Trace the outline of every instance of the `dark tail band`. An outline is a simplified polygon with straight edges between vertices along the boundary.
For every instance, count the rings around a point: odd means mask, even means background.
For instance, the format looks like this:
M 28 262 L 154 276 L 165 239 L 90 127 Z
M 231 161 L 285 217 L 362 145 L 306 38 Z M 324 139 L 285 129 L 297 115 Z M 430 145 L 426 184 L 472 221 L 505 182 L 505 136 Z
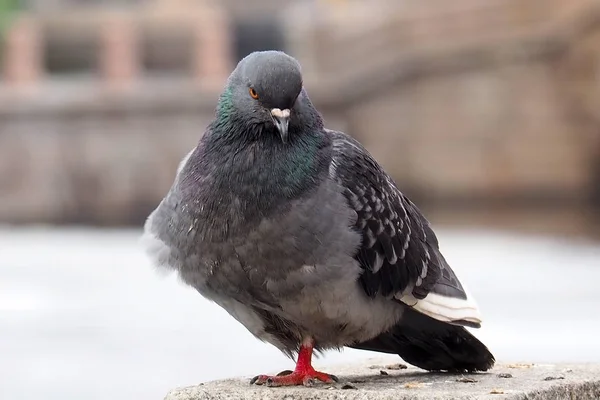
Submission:
M 406 362 L 423 369 L 431 371 L 468 372 L 485 371 L 493 367 L 495 359 L 487 347 L 464 328 L 436 320 L 407 307 L 400 323 L 396 325 L 387 332 L 382 334 L 371 340 L 348 347 L 359 349 L 393 354 L 397 354 Z

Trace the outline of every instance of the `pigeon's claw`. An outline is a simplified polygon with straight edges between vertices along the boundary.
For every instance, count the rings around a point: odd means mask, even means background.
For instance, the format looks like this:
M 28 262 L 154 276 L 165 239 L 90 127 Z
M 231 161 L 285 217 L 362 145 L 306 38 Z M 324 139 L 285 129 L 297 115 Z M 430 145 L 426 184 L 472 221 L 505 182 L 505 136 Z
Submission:
M 258 375 L 251 380 L 250 384 L 264 385 L 272 387 L 283 386 L 297 386 L 301 385 L 308 386 L 312 386 L 318 381 L 325 383 L 330 383 L 339 382 L 336 376 L 317 371 L 312 367 L 311 362 L 313 348 L 311 341 L 308 341 L 300 347 L 297 363 L 294 371 L 287 370 L 280 373 L 276 376 L 262 375 Z
M 258 385 L 264 385 L 269 387 L 288 386 L 313 386 L 318 381 L 325 383 L 331 383 L 338 382 L 338 378 L 336 376 L 313 370 L 311 371 L 299 372 L 295 371 L 290 374 L 286 375 L 268 376 L 270 375 L 259 375 L 253 378 L 250 383 Z

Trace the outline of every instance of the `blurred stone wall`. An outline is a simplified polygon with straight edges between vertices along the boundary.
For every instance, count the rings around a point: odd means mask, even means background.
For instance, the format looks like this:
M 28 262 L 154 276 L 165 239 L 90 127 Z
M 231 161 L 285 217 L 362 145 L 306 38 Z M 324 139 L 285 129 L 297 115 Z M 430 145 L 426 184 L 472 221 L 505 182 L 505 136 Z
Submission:
M 331 128 L 343 130 L 360 139 L 406 191 L 421 203 L 450 204 L 544 202 L 578 205 L 589 202 L 600 183 L 597 61 L 600 54 L 600 10 L 594 1 L 516 0 L 432 2 L 376 0 L 380 8 L 357 1 L 304 1 L 284 9 L 275 16 L 283 22 L 287 50 L 302 61 L 308 91 Z M 231 50 L 233 15 L 213 2 L 200 2 L 195 13 L 186 8 L 138 10 L 132 13 L 79 11 L 74 23 L 65 16 L 25 16 L 15 23 L 7 39 L 0 93 L 0 222 L 89 222 L 99 224 L 140 223 L 169 189 L 179 160 L 195 145 L 214 113 L 217 96 L 235 60 Z M 99 64 L 90 77 L 61 81 L 49 76 L 43 65 L 43 37 L 47 27 L 84 26 L 96 33 Z M 145 72 L 139 45 L 146 30 L 172 32 L 172 26 L 187 27 L 190 63 L 182 76 L 159 79 Z
M 478 200 L 517 203 L 521 200 L 550 201 L 575 201 L 585 199 L 595 176 L 591 166 L 599 151 L 587 123 L 573 115 L 574 103 L 560 83 L 563 60 L 551 49 L 544 49 L 533 59 L 524 59 L 516 55 L 478 66 L 468 65 L 415 77 L 382 91 L 376 98 L 358 102 L 348 108 L 349 124 L 354 132 L 370 150 L 405 186 L 426 197 L 466 201 Z
M 209 104 L 190 98 L 183 100 L 162 94 L 163 102 L 152 100 L 145 103 L 143 95 L 126 102 L 102 98 L 87 104 L 64 104 L 58 109 L 42 104 L 22 110 L 0 111 L 0 220 L 15 222 L 88 222 L 104 225 L 139 223 L 157 203 L 172 183 L 176 167 L 182 156 L 194 147 L 212 116 Z M 160 98 L 160 93 L 149 94 L 149 98 Z

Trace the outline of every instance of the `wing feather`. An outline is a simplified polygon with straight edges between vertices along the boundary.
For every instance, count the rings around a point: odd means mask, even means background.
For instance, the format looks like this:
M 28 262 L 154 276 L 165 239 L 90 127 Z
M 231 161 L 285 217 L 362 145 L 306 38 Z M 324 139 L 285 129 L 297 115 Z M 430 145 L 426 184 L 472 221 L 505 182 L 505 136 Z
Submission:
M 470 299 L 455 274 L 440 253 L 437 238 L 427 220 L 420 211 L 397 187 L 391 178 L 366 150 L 355 140 L 341 132 L 329 131 L 333 138 L 334 152 L 330 176 L 342 186 L 348 205 L 358 214 L 354 227 L 362 235 L 362 244 L 354 256 L 364 270 L 359 279 L 366 294 L 371 297 L 383 296 L 400 301 L 436 319 L 463 325 L 478 326 L 481 322 L 476 304 Z

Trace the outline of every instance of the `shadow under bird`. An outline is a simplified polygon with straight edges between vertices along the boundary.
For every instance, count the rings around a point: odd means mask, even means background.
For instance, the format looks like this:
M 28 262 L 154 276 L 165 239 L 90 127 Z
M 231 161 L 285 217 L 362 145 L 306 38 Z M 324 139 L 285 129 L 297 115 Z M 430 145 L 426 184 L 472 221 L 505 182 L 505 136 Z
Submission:
M 156 265 L 175 270 L 183 281 L 225 309 L 256 337 L 277 347 L 286 355 L 297 358 L 295 371 L 272 376 L 258 375 L 250 383 L 283 386 L 337 381 L 337 377 L 315 370 L 310 363 L 313 352 L 346 347 L 396 354 L 409 363 L 429 371 L 473 372 L 489 370 L 495 361 L 491 352 L 464 327 L 480 327 L 481 319 L 478 307 L 442 255 L 429 222 L 362 145 L 345 133 L 329 130 L 305 91 L 299 62 L 281 51 L 254 52 L 239 62 L 219 99 L 215 117 L 196 146 L 180 163 L 174 183 L 167 194 L 146 221 L 143 239 L 146 250 Z

